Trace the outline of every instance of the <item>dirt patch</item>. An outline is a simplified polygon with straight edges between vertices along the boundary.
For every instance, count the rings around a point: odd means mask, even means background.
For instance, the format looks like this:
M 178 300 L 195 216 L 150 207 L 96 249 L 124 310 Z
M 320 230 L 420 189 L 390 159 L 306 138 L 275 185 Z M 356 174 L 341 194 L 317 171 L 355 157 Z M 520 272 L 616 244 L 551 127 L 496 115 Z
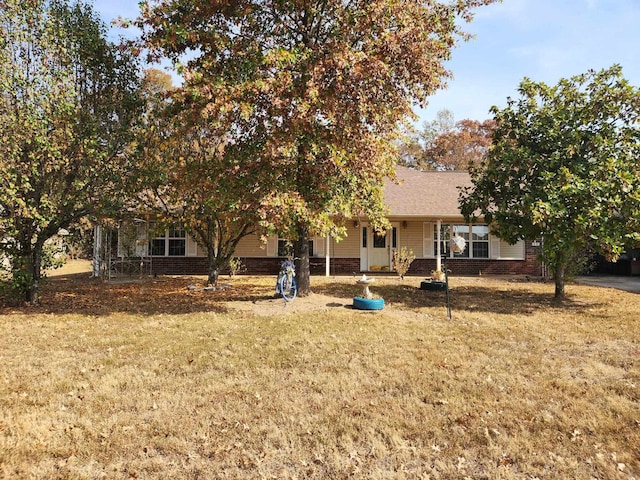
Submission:
M 352 302 L 347 299 L 326 295 L 313 293 L 305 297 L 296 297 L 293 301 L 287 302 L 281 297 L 277 297 L 266 299 L 259 299 L 251 301 L 235 301 L 227 303 L 227 307 L 232 310 L 249 311 L 257 315 L 264 316 L 268 316 L 284 314 L 295 314 L 303 312 L 312 312 L 325 311 L 337 309 L 343 310 L 348 309 L 356 313 L 360 311 L 352 309 Z

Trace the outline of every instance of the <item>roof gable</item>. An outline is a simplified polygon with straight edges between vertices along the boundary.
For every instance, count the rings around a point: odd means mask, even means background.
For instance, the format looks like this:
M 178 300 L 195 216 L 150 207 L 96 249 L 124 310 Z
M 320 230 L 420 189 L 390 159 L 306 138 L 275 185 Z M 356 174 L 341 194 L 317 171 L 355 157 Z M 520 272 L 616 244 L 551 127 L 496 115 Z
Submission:
M 387 179 L 384 190 L 384 201 L 390 210 L 390 216 L 456 217 L 461 215 L 459 205 L 459 192 L 458 187 L 465 186 L 471 186 L 470 174 L 465 171 L 419 171 L 406 167 L 396 166 L 397 183 Z

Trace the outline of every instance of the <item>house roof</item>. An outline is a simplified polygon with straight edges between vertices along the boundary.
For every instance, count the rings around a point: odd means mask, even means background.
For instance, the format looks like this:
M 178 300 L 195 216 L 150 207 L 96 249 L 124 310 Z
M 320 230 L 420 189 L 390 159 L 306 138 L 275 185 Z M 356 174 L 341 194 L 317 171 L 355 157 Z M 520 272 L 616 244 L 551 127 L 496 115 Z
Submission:
M 435 217 L 439 218 L 448 217 L 461 217 L 459 205 L 459 186 L 471 186 L 470 174 L 465 171 L 419 171 L 405 167 L 397 166 L 396 173 L 398 184 L 390 180 L 385 181 L 384 200 L 390 211 L 390 216 L 404 216 Z

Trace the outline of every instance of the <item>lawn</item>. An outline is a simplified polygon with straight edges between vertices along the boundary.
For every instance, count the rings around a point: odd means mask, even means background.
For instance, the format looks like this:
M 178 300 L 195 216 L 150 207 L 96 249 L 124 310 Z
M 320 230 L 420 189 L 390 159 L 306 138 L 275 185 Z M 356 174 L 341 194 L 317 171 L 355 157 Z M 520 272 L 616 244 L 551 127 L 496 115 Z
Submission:
M 387 304 L 382 312 L 360 312 L 349 308 L 350 298 L 360 290 L 353 277 L 312 278 L 315 295 L 286 304 L 272 297 L 274 277 L 235 277 L 224 291 L 208 292 L 185 288 L 201 279 L 169 278 L 108 285 L 78 275 L 53 278 L 44 289 L 41 307 L 0 308 L 0 478 L 69 479 L 349 478 L 624 479 L 640 478 L 640 331 L 639 327 L 640 295 L 602 288 L 567 285 L 568 299 L 559 305 L 553 301 L 553 285 L 520 279 L 452 278 L 452 320 L 447 319 L 444 293 L 419 291 L 420 278 L 378 278 L 371 291 L 383 295 Z

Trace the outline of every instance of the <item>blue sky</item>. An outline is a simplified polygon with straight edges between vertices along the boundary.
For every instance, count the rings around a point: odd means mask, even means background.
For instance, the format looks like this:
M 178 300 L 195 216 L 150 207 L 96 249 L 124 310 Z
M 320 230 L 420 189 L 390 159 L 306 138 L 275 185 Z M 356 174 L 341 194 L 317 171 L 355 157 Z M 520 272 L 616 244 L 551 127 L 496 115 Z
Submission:
M 474 39 L 462 44 L 452 52 L 452 58 L 448 65 L 454 76 L 447 89 L 439 92 L 432 97 L 427 108 L 419 112 L 424 120 L 433 120 L 438 110 L 447 109 L 452 111 L 456 120 L 467 118 L 478 120 L 490 118 L 489 108 L 493 105 L 504 108 L 508 96 L 517 97 L 517 87 L 524 77 L 554 85 L 560 80 L 594 69 L 608 68 L 615 63 L 622 65 L 624 77 L 636 86 L 640 86 L 640 0 L 504 0 L 499 4 L 494 4 L 477 10 L 474 21 L 467 25 L 467 30 L 475 35 Z
M 420 118 L 417 124 L 434 119 L 439 110 L 446 109 L 453 111 L 455 120 L 469 119 L 482 120 L 490 117 L 489 109 L 493 105 L 504 108 L 508 96 L 517 97 L 517 85 L 525 77 L 555 85 L 560 78 L 566 78 L 593 69 L 607 68 L 615 63 L 622 65 L 624 75 L 634 86 L 640 86 L 640 0 L 503 0 L 503 2 L 478 9 L 474 21 L 466 26 L 466 30 L 476 36 L 471 40 L 460 44 L 452 53 L 452 59 L 447 65 L 454 75 L 447 88 L 435 94 L 425 109 L 415 109 Z M 129 0 L 95 0 L 95 7 L 107 23 L 119 15 L 131 18 L 137 16 L 137 2 Z

